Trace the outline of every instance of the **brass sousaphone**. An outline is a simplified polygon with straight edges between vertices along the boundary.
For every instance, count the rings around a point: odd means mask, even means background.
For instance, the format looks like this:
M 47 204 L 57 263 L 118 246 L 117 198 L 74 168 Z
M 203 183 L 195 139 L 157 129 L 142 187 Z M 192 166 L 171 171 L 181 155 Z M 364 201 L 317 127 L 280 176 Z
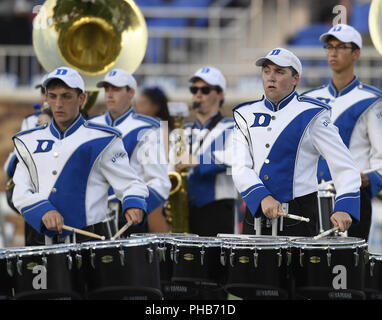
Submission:
M 104 78 L 105 74 L 112 68 L 120 68 L 132 73 L 139 67 L 145 55 L 148 37 L 147 27 L 143 16 L 140 10 L 133 0 L 47 0 L 40 9 L 33 22 L 33 44 L 36 55 L 40 63 L 46 71 L 50 72 L 56 68 L 65 65 L 77 70 L 84 79 L 88 98 L 83 109 L 88 110 L 96 100 L 98 93 L 96 83 Z

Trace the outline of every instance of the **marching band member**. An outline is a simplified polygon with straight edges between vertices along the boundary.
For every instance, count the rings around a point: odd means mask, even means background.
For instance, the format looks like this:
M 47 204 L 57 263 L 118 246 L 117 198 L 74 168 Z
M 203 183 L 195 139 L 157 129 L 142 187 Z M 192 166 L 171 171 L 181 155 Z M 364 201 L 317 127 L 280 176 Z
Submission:
M 97 87 L 105 89 L 105 98 L 108 111 L 104 114 L 92 119 L 92 122 L 99 123 L 110 126 L 119 130 L 122 132 L 122 139 L 130 160 L 130 165 L 145 182 L 149 191 L 149 196 L 147 200 L 148 226 L 143 226 L 139 229 L 130 228 L 128 232 L 169 232 L 169 227 L 162 213 L 162 208 L 169 195 L 171 185 L 167 171 L 167 162 L 164 149 L 164 144 L 160 132 L 160 122 L 151 117 L 136 113 L 131 104 L 133 98 L 137 89 L 137 83 L 133 76 L 126 71 L 121 69 L 115 69 L 108 72 L 103 81 L 97 82 Z
M 231 177 L 229 161 L 222 153 L 229 154 L 232 138 L 232 131 L 234 124 L 232 118 L 224 118 L 220 111 L 224 101 L 224 95 L 226 88 L 226 79 L 218 69 L 206 66 L 198 70 L 190 79 L 193 107 L 196 113 L 196 121 L 185 125 L 185 135 L 188 139 L 186 150 L 180 155 L 176 165 L 177 171 L 188 169 L 187 187 L 189 206 L 189 232 L 204 236 L 215 236 L 219 233 L 234 233 L 235 229 L 234 208 L 237 193 Z M 173 140 L 170 148 L 174 147 Z
M 51 237 L 55 236 L 53 241 L 62 242 L 64 237 L 71 233 L 63 229 L 63 225 L 102 234 L 97 228 L 106 216 L 108 189 L 111 184 L 117 195 L 122 201 L 124 213 L 127 221 L 137 224 L 144 220 L 146 205 L 145 199 L 148 194 L 146 187 L 129 164 L 128 156 L 124 148 L 120 132 L 114 129 L 85 121 L 79 111 L 86 98 L 83 80 L 77 71 L 67 67 L 60 67 L 48 75 L 43 84 L 47 92 L 47 99 L 53 114 L 53 120 L 48 124 L 16 134 L 13 138 L 18 159 L 19 159 L 14 176 L 15 187 L 12 201 L 25 219 L 35 230 Z
M 302 236 L 312 236 L 317 234 L 316 218 L 318 214 L 317 201 L 317 185 L 316 173 L 318 158 L 321 153 L 328 162 L 337 191 L 334 212 L 330 219 L 334 226 L 338 226 L 341 232 L 347 230 L 353 222 L 359 221 L 359 189 L 361 182 L 358 170 L 350 154 L 330 120 L 330 107 L 318 100 L 299 96 L 295 90 L 301 76 L 302 68 L 300 60 L 291 52 L 282 48 L 276 48 L 268 53 L 266 57 L 257 60 L 256 65 L 262 67 L 262 81 L 265 93 L 262 99 L 241 104 L 233 109 L 236 126 L 234 132 L 234 153 L 236 160 L 233 164 L 233 178 L 236 186 L 248 208 L 243 226 L 243 233 L 254 233 L 252 224 L 253 216 L 258 217 L 263 215 L 272 220 L 283 214 L 282 203 L 289 203 L 289 213 L 310 218 L 310 223 L 287 219 L 283 220 L 283 230 L 279 235 Z
M 328 62 L 333 74 L 333 78 L 329 84 L 307 91 L 304 95 L 319 99 L 332 107 L 331 120 L 338 129 L 342 140 L 349 149 L 361 171 L 375 170 L 366 174 L 362 173 L 360 223 L 348 229 L 348 235 L 362 238 L 368 240 L 371 222 L 371 200 L 382 190 L 382 146 L 381 142 L 382 132 L 382 91 L 376 88 L 361 82 L 354 74 L 354 65 L 359 57 L 362 46 L 362 38 L 358 31 L 352 27 L 344 24 L 338 24 L 331 28 L 328 32 L 321 35 L 320 41 L 324 43 Z M 331 174 L 325 160 L 320 158 L 318 169 L 318 180 L 331 181 Z

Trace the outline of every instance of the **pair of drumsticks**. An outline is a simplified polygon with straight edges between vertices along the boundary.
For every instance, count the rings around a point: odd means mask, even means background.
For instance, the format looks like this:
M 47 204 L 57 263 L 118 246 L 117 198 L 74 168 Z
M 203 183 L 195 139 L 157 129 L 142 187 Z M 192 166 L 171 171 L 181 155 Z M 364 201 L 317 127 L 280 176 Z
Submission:
M 80 234 L 90 237 L 102 240 L 105 240 L 105 236 L 101 236 L 97 234 L 86 231 L 72 227 L 64 225 L 63 228 L 63 229 L 74 232 Z M 126 231 L 132 224 L 132 222 L 127 222 L 111 239 L 111 240 L 115 240 L 116 239 Z

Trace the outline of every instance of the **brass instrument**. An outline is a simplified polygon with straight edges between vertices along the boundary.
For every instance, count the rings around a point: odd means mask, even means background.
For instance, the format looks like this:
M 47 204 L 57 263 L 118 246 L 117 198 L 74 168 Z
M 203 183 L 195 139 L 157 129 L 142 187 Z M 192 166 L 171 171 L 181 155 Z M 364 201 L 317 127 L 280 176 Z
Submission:
M 64 65 L 74 68 L 79 72 L 85 81 L 88 99 L 82 108 L 86 111 L 95 103 L 98 93 L 96 83 L 104 78 L 106 72 L 113 68 L 120 68 L 132 73 L 138 68 L 142 61 L 146 51 L 148 36 L 147 27 L 143 15 L 133 0 L 47 0 L 40 9 L 33 22 L 33 44 L 36 55 L 40 63 L 47 72 Z
M 171 187 L 169 199 L 165 204 L 165 208 L 168 212 L 167 219 L 171 226 L 171 233 L 189 233 L 189 215 L 187 191 L 187 170 L 184 171 L 170 171 L 169 176 L 171 183 Z M 175 117 L 175 151 L 174 149 L 176 157 L 179 157 L 186 149 L 186 138 L 184 134 L 184 118 L 180 117 Z
M 372 0 L 372 1 L 369 12 L 369 30 L 371 39 L 377 51 L 382 55 L 382 0 Z M 382 200 L 382 191 L 378 193 L 377 198 L 381 200 Z

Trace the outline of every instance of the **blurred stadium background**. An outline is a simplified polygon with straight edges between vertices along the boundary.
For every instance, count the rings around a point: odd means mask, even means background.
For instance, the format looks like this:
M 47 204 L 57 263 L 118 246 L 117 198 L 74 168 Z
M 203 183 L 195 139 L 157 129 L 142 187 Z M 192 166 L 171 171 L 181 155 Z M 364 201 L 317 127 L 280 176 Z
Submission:
M 229 82 L 224 107 L 224 113 L 229 116 L 233 107 L 237 104 L 245 101 L 257 99 L 262 93 L 261 87 L 260 68 L 254 67 L 254 60 L 274 47 L 281 46 L 289 48 L 299 56 L 303 63 L 303 75 L 298 91 L 301 92 L 327 82 L 331 74 L 325 59 L 325 54 L 318 37 L 329 29 L 339 14 L 332 10 L 339 5 L 347 9 L 341 12 L 341 23 L 351 24 L 361 32 L 364 45 L 357 66 L 356 73 L 362 81 L 382 88 L 382 57 L 375 49 L 370 38 L 368 24 L 368 16 L 371 0 L 320 0 L 135 0 L 146 20 L 149 34 L 148 46 L 143 62 L 134 74 L 140 87 L 160 86 L 168 96 L 170 101 L 191 102 L 191 96 L 188 91 L 188 78 L 202 65 L 211 65 L 221 69 Z M 13 149 L 11 138 L 20 128 L 23 118 L 34 111 L 33 105 L 39 101 L 39 92 L 34 88 L 45 72 L 35 56 L 32 40 L 32 22 L 39 8 L 45 2 L 40 0 L 0 0 L 0 79 L 0 247 L 23 245 L 23 221 L 7 205 L 4 193 L 6 181 L 3 166 L 8 155 Z M 382 210 L 381 201 L 375 201 L 374 206 L 375 212 L 369 244 L 377 252 L 382 252 Z M 103 95 L 100 94 L 96 103 L 89 113 L 91 115 L 103 112 Z

